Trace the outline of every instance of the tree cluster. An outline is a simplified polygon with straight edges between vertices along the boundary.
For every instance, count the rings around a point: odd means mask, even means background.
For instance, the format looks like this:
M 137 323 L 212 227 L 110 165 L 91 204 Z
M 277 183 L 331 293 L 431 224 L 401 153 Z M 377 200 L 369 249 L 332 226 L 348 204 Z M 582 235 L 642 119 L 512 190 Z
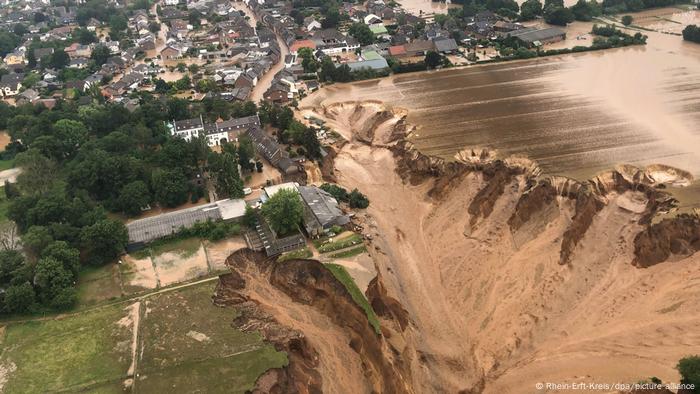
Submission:
M 683 38 L 684 40 L 693 42 L 700 43 L 700 27 L 696 25 L 689 25 L 684 28 L 684 29 L 682 33 L 683 34 Z
M 297 191 L 288 189 L 282 189 L 277 192 L 262 205 L 261 212 L 271 227 L 279 237 L 291 234 L 297 230 L 303 216 L 303 203 Z
M 344 202 L 348 203 L 351 208 L 358 208 L 363 209 L 369 206 L 369 199 L 356 188 L 349 192 L 344 188 L 340 186 L 333 184 L 325 183 L 319 187 L 328 193 L 333 196 L 336 200 L 340 202 Z

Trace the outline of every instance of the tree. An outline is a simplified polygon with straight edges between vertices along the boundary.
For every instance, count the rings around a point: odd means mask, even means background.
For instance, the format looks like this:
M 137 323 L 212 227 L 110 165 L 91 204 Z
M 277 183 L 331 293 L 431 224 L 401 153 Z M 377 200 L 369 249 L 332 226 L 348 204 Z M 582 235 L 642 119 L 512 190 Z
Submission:
M 35 303 L 35 294 L 32 286 L 28 281 L 20 284 L 8 287 L 5 292 L 5 309 L 11 313 L 23 313 L 29 311 Z
M 251 161 L 255 155 L 255 150 L 251 139 L 248 136 L 244 135 L 239 138 L 239 144 L 237 152 L 240 166 L 244 169 L 248 171 L 253 171 L 255 168 L 255 163 Z
M 243 183 L 238 172 L 237 161 L 235 155 L 225 152 L 220 155 L 219 166 L 216 177 L 216 188 L 218 192 L 232 198 L 239 198 L 243 197 Z
M 363 209 L 369 207 L 369 201 L 366 196 L 359 192 L 358 189 L 353 189 L 349 194 L 348 198 L 350 207 L 353 208 L 359 208 Z
M 54 124 L 54 131 L 55 135 L 61 142 L 64 154 L 64 157 L 72 157 L 78 150 L 88 139 L 88 132 L 86 127 L 82 122 L 68 119 L 61 119 Z
M 83 45 L 86 45 L 97 42 L 97 38 L 95 34 L 92 32 L 84 28 L 81 28 L 74 32 L 76 38 L 79 43 Z
M 65 269 L 73 275 L 73 278 L 77 278 L 78 273 L 80 266 L 80 253 L 78 249 L 71 247 L 66 241 L 54 241 L 47 246 L 42 253 L 42 258 L 47 258 L 54 259 L 62 264 Z
M 348 32 L 348 33 L 359 41 L 361 45 L 365 46 L 374 43 L 374 35 L 370 28 L 366 24 L 359 22 L 352 24 Z
M 683 38 L 684 40 L 693 42 L 700 43 L 700 27 L 696 25 L 687 25 L 682 32 Z
M 682 358 L 678 363 L 676 368 L 679 372 L 681 376 L 681 383 L 688 385 L 694 385 L 695 389 L 693 392 L 698 392 L 698 388 L 700 387 L 700 356 L 696 355 Z
M 312 49 L 306 47 L 298 49 L 298 53 L 299 57 L 301 57 L 302 61 L 302 66 L 305 73 L 313 73 L 317 71 L 319 65 L 313 53 Z
M 121 190 L 118 203 L 121 210 L 128 215 L 135 216 L 141 213 L 141 208 L 147 207 L 151 201 L 151 195 L 145 182 L 138 180 L 125 185 Z
M 339 9 L 333 8 L 328 11 L 325 16 L 321 23 L 323 28 L 326 29 L 331 28 L 335 28 L 338 24 L 340 20 L 340 14 L 338 10 Z
M 22 242 L 25 248 L 36 256 L 41 255 L 44 250 L 53 240 L 53 238 L 48 228 L 44 226 L 31 226 L 22 236 Z
M 109 48 L 104 45 L 100 44 L 96 45 L 91 54 L 91 58 L 95 63 L 95 65 L 99 67 L 106 63 L 108 59 L 111 55 Z
M 124 16 L 120 14 L 117 14 L 110 17 L 109 22 L 110 30 L 117 31 L 115 32 L 120 32 L 124 31 L 128 28 L 128 24 L 127 20 Z
M 242 223 L 247 227 L 253 229 L 257 223 L 257 216 L 255 210 L 250 206 L 246 204 L 244 217 L 242 219 Z
M 273 230 L 280 236 L 288 235 L 297 229 L 303 215 L 303 204 L 299 195 L 295 190 L 286 189 L 282 189 L 275 194 L 262 205 L 261 211 Z
M 175 169 L 159 169 L 153 172 L 152 179 L 152 186 L 155 193 L 155 199 L 162 207 L 175 207 L 186 202 L 188 198 L 188 181 L 182 172 Z
M 521 19 L 526 21 L 534 19 L 538 16 L 542 16 L 543 8 L 542 3 L 538 0 L 527 0 L 520 5 Z
M 571 7 L 571 11 L 573 15 L 575 20 L 584 21 L 590 21 L 594 16 L 598 16 L 600 13 L 600 9 L 597 3 L 594 1 L 578 0 L 576 4 Z
M 339 202 L 347 202 L 349 197 L 347 190 L 340 186 L 333 184 L 325 183 L 320 186 L 321 189 L 330 194 Z
M 19 251 L 15 250 L 2 250 L 0 253 L 0 284 L 5 284 L 9 283 L 15 276 L 17 271 L 22 268 L 25 263 L 24 259 L 22 255 Z
M 154 84 L 156 93 L 164 94 L 170 91 L 171 87 L 165 80 L 158 78 L 156 78 Z
M 630 15 L 624 15 L 621 19 L 623 25 L 628 26 L 632 23 L 633 19 L 634 18 Z
M 52 68 L 58 69 L 62 69 L 70 63 L 70 59 L 68 55 L 65 51 L 61 49 L 57 49 L 55 52 L 48 56 L 48 66 Z
M 424 62 L 428 68 L 434 68 L 440 65 L 442 61 L 441 57 L 439 53 L 434 51 L 430 51 L 426 54 Z
M 128 235 L 126 227 L 121 222 L 110 219 L 103 219 L 90 226 L 84 227 L 81 232 L 80 238 L 89 263 L 95 265 L 102 265 L 113 260 L 123 252 L 128 240 Z
M 562 26 L 566 26 L 566 25 L 574 20 L 574 16 L 571 10 L 567 8 L 563 7 L 549 7 L 545 6 L 545 21 L 550 24 Z
M 41 258 L 37 263 L 35 271 L 34 282 L 40 297 L 44 303 L 52 303 L 53 299 L 63 291 L 63 289 L 72 287 L 73 283 L 73 277 L 72 273 L 65 269 L 62 263 L 54 258 L 49 257 L 47 258 Z
M 13 33 L 5 31 L 0 30 L 0 56 L 4 57 L 7 53 L 13 52 L 22 39 Z

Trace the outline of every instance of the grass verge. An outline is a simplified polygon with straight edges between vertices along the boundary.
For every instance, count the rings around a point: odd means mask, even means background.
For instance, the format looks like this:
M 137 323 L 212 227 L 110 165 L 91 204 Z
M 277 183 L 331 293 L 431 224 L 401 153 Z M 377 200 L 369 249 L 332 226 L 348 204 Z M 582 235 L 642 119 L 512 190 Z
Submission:
M 347 258 L 355 256 L 366 252 L 367 251 L 366 246 L 362 245 L 360 246 L 348 249 L 329 255 L 329 257 L 334 258 Z
M 306 259 L 312 257 L 313 253 L 307 248 L 309 247 L 305 247 L 300 249 L 282 254 L 277 258 L 277 262 L 283 262 L 288 260 L 297 259 Z
M 354 281 L 345 268 L 339 265 L 331 263 L 324 264 L 333 274 L 346 288 L 355 302 L 365 311 L 370 324 L 378 335 L 380 334 L 380 326 L 378 318 L 364 295 L 357 286 Z
M 357 244 L 362 243 L 362 237 L 358 234 L 354 234 L 352 235 L 336 241 L 327 241 L 317 246 L 318 252 L 323 253 L 332 252 L 337 250 L 344 249 Z

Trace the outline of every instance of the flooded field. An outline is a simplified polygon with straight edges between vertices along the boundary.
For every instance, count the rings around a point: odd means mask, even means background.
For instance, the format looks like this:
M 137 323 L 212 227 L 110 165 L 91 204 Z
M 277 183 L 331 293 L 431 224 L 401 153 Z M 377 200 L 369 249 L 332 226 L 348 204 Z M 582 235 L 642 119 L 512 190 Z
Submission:
M 307 98 L 302 105 L 313 105 L 352 100 L 380 100 L 392 106 L 408 110 L 408 121 L 419 128 L 411 138 L 423 152 L 450 158 L 464 147 L 487 147 L 505 155 L 525 155 L 537 161 L 546 173 L 584 179 L 622 163 L 640 166 L 659 163 L 682 168 L 700 177 L 700 45 L 684 42 L 678 36 L 649 32 L 648 46 L 618 49 L 527 61 L 519 61 L 433 72 L 399 75 L 385 79 L 329 87 Z

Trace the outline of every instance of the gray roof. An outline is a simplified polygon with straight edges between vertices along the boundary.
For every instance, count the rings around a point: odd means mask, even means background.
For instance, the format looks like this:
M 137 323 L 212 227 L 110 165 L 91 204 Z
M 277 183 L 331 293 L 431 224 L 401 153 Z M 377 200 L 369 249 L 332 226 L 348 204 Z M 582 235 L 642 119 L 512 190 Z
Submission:
M 435 47 L 438 52 L 449 52 L 457 50 L 457 45 L 456 41 L 452 38 L 440 38 L 434 40 Z
M 166 213 L 159 215 L 136 220 L 126 225 L 128 232 L 130 244 L 139 243 L 147 243 L 152 241 L 178 232 L 181 227 L 187 228 L 192 226 L 196 223 L 211 220 L 215 221 L 220 219 L 227 220 L 241 218 L 245 213 L 245 201 L 238 199 L 227 199 L 212 203 Z
M 152 241 L 178 232 L 181 227 L 189 227 L 198 222 L 202 222 L 208 220 L 217 220 L 221 219 L 221 213 L 215 203 L 212 203 L 204 205 L 167 213 L 134 221 L 126 225 L 129 236 L 129 243 L 147 243 Z
M 556 27 L 551 27 L 543 29 L 531 31 L 515 31 L 510 33 L 509 35 L 520 39 L 525 42 L 530 43 L 537 41 L 541 41 L 550 39 L 559 36 L 566 36 L 566 31 L 560 28 Z
M 387 61 L 383 58 L 379 58 L 381 59 L 376 59 L 361 61 L 347 63 L 351 70 L 355 71 L 366 68 L 377 70 L 385 69 L 389 67 Z
M 343 225 L 349 222 L 348 217 L 343 214 L 338 205 L 338 203 L 332 195 L 319 188 L 310 186 L 298 186 L 297 188 L 302 198 L 318 222 L 325 228 L 335 225 Z

